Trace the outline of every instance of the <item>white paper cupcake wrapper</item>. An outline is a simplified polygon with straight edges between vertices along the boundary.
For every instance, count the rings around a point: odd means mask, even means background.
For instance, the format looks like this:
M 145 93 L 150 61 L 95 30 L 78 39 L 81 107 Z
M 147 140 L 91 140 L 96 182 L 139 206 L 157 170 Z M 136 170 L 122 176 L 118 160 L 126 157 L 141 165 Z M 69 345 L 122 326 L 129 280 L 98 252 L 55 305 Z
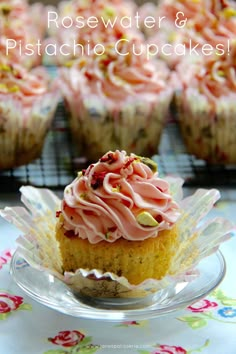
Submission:
M 193 88 L 189 88 L 182 92 L 181 89 L 175 97 L 176 108 L 180 127 L 185 144 L 188 152 L 201 159 L 203 159 L 212 164 L 236 164 L 236 141 L 235 137 L 236 115 L 236 108 L 235 104 L 236 96 L 233 92 L 227 96 L 219 97 L 214 109 L 213 109 L 206 95 L 199 93 L 198 89 Z
M 46 135 L 52 122 L 54 115 L 60 96 L 58 91 L 56 88 L 41 96 L 30 105 L 27 107 L 16 99 L 13 94 L 4 95 L 0 93 L 0 108 L 1 112 L 0 123 L 0 169 L 7 169 L 28 163 L 32 160 L 39 157 L 42 150 Z
M 72 84 L 67 81 L 70 70 L 63 68 L 60 72 L 59 84 L 68 109 L 71 132 L 80 154 L 84 154 L 88 160 L 95 161 L 109 150 L 114 150 L 118 149 L 136 153 L 137 155 L 150 156 L 157 151 L 163 130 L 165 124 L 169 115 L 170 104 L 173 97 L 173 89 L 170 85 L 164 89 L 151 100 L 144 95 L 128 95 L 119 107 L 111 100 L 109 100 L 101 94 L 93 94 L 84 90 L 80 92 L 75 91 Z
M 178 202 L 183 211 L 178 223 L 178 227 L 181 240 L 181 245 L 177 250 L 170 267 L 169 274 L 160 280 L 148 279 L 138 285 L 131 285 L 127 279 L 109 272 L 103 273 L 96 269 L 89 270 L 85 269 L 79 269 L 74 273 L 68 272 L 62 273 L 62 267 L 59 249 L 55 236 L 55 227 L 57 222 L 56 211 L 60 209 L 60 199 L 49 190 L 27 186 L 21 188 L 23 207 L 8 207 L 0 211 L 0 215 L 20 229 L 24 234 L 17 240 L 21 255 L 32 267 L 48 272 L 67 284 L 76 293 L 88 296 L 103 297 L 143 297 L 158 291 L 175 287 L 179 282 L 183 286 L 199 275 L 194 269 L 201 260 L 217 250 L 220 244 L 230 238 L 235 229 L 229 221 L 218 217 L 211 220 L 202 221 L 204 217 L 211 209 L 220 196 L 219 192 L 214 189 L 208 190 L 198 189 L 195 194 Z M 170 188 L 176 199 L 181 199 L 181 179 L 169 178 Z

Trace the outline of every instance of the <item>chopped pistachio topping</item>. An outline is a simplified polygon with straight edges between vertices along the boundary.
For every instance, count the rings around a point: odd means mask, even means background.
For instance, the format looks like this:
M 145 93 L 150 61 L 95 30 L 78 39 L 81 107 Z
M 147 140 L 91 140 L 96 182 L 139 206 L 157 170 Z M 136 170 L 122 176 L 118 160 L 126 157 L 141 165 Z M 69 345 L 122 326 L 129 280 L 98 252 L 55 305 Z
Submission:
M 151 227 L 158 226 L 158 224 L 159 224 L 149 212 L 144 211 L 137 215 L 136 219 L 139 224 L 145 226 L 149 226 Z
M 224 16 L 226 19 L 230 19 L 232 17 L 236 16 L 236 9 L 232 8 L 225 8 L 224 10 L 223 8 L 223 12 L 222 10 Z
M 0 70 L 2 71 L 11 72 L 12 70 L 12 69 L 9 65 L 1 64 L 0 65 Z
M 0 84 L 0 90 L 3 90 L 5 93 L 7 90 L 7 88 L 5 84 L 1 83 Z
M 157 172 L 157 166 L 156 162 L 155 162 L 149 158 L 145 157 L 140 157 L 140 161 L 149 167 L 153 172 Z
M 8 14 L 11 12 L 12 8 L 10 5 L 4 4 L 3 4 L 0 9 L 1 9 L 2 12 L 4 16 L 10 15 Z
M 119 186 L 118 184 L 117 186 L 112 188 L 112 192 L 120 192 L 121 188 L 120 184 Z
M 108 18 L 113 18 L 115 16 L 115 12 L 114 8 L 110 7 L 106 6 L 108 7 L 105 7 L 102 14 L 104 18 L 105 16 L 106 20 Z
M 172 43 L 176 40 L 177 36 L 177 33 L 173 31 L 169 33 L 168 38 L 168 42 Z
M 18 92 L 20 90 L 18 86 L 16 85 L 13 86 L 9 88 L 8 87 L 8 91 L 14 93 L 14 92 Z
M 64 66 L 69 68 L 73 66 L 74 62 L 73 60 L 68 60 L 70 61 L 65 62 Z
M 71 192 L 71 186 L 70 188 L 69 186 L 65 188 L 65 193 L 68 194 Z
M 223 77 L 225 77 L 225 72 L 222 70 L 218 70 L 217 72 L 218 76 Z
M 3 83 L 0 83 L 0 90 L 3 91 L 5 92 L 3 93 L 12 93 L 17 92 L 19 91 L 19 87 L 16 85 L 9 87 L 7 87 L 7 85 Z
M 109 239 L 110 235 L 110 232 L 106 232 L 108 233 L 105 233 L 105 239 Z

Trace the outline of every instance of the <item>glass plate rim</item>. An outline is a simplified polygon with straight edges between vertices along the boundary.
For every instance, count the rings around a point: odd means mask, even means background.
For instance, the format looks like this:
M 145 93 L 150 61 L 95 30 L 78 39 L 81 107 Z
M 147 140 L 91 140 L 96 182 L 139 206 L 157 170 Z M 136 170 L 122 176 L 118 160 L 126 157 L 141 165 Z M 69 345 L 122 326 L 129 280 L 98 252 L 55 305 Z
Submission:
M 28 296 L 37 302 L 61 313 L 77 318 L 110 321 L 115 322 L 123 320 L 127 321 L 134 320 L 140 320 L 157 318 L 182 309 L 200 300 L 205 297 L 210 293 L 221 283 L 225 276 L 226 272 L 226 262 L 222 252 L 218 250 L 202 260 L 199 264 L 204 260 L 215 257 L 215 261 L 217 260 L 220 267 L 219 272 L 214 284 L 206 290 L 198 293 L 190 299 L 186 300 L 178 301 L 170 306 L 166 305 L 161 306 L 157 309 L 147 308 L 122 310 L 114 309 L 105 309 L 89 306 L 81 302 L 77 299 L 78 304 L 76 313 L 74 312 L 75 308 L 64 303 L 63 306 L 59 306 L 59 304 L 40 297 L 41 296 L 30 289 L 21 281 L 17 278 L 15 266 L 17 259 L 23 258 L 19 249 L 16 249 L 12 257 L 10 265 L 10 274 L 15 282 Z M 34 268 L 30 265 L 28 266 L 38 272 L 42 272 L 41 270 Z M 48 275 L 53 276 L 49 273 L 43 272 Z M 66 285 L 61 282 L 66 289 Z M 60 282 L 59 278 L 57 281 Z

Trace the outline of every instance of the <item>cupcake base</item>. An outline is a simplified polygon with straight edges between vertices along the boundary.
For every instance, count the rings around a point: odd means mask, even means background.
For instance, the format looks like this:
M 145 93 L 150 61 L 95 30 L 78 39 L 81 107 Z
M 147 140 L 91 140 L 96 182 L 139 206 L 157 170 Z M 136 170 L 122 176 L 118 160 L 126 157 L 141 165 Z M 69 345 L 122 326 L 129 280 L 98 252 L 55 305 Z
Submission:
M 138 155 L 147 156 L 151 156 L 157 152 L 163 128 L 168 116 L 170 103 L 172 96 L 172 90 L 170 89 L 159 94 L 156 102 L 149 102 L 134 100 L 128 101 L 123 103 L 120 109 L 116 108 L 107 107 L 105 102 L 95 96 L 93 97 L 83 98 L 76 108 L 73 102 L 67 102 L 69 112 L 69 117 L 72 136 L 80 154 L 85 156 L 90 161 L 97 161 L 99 157 L 104 155 L 107 151 L 124 150 L 128 153 L 132 152 Z
M 34 137 L 28 142 L 28 146 L 21 146 L 18 144 L 11 146 L 11 142 L 9 142 L 7 138 L 2 140 L 0 143 L 0 148 L 5 152 L 5 156 L 0 153 L 0 170 L 8 169 L 18 167 L 27 164 L 41 156 L 42 151 L 44 144 L 45 137 L 47 132 L 41 136 L 41 141 L 35 141 Z M 0 139 L 2 138 L 0 132 Z
M 56 237 L 59 243 L 63 266 L 63 270 L 69 272 L 74 272 L 78 269 L 98 269 L 103 272 L 112 272 L 118 276 L 127 278 L 130 283 L 136 285 L 141 283 L 148 278 L 159 279 L 163 278 L 169 271 L 172 259 L 179 244 L 179 239 L 176 225 L 170 230 L 166 230 L 159 232 L 158 236 L 154 238 L 150 238 L 142 241 L 131 241 L 121 238 L 114 242 L 102 241 L 93 245 L 86 239 L 84 240 L 76 236 L 69 237 L 64 234 L 68 234 L 60 222 L 57 227 Z
M 211 164 L 236 164 L 236 141 L 235 137 L 236 125 L 236 108 L 235 104 L 236 100 L 236 95 L 232 95 L 231 97 L 223 97 L 219 99 L 215 106 L 210 105 L 209 102 L 205 96 L 200 94 L 197 90 L 189 89 L 187 91 L 176 96 L 176 102 L 178 118 L 181 131 L 188 153 L 195 155 L 197 158 L 202 159 Z
M 22 107 L 20 103 L 10 97 L 6 97 L 0 96 L 0 166 L 0 170 L 12 168 L 27 164 L 41 155 L 45 139 L 50 126 L 56 107 L 58 99 L 58 92 L 53 94 L 46 94 L 37 101 L 29 108 Z

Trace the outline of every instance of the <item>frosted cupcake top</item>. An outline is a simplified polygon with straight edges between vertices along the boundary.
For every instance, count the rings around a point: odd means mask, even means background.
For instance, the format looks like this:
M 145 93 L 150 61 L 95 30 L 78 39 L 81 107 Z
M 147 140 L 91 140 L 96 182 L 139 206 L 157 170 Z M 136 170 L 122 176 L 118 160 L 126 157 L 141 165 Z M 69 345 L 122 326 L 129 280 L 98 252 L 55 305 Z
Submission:
M 91 243 L 97 243 L 103 240 L 113 242 L 120 238 L 124 238 L 133 241 L 143 240 L 157 236 L 159 231 L 171 228 L 181 214 L 178 205 L 172 198 L 170 194 L 168 182 L 158 177 L 157 169 L 155 162 L 147 158 L 143 158 L 132 154 L 128 156 L 125 151 L 118 151 L 106 153 L 97 163 L 90 165 L 87 169 L 80 172 L 77 178 L 69 185 L 65 188 L 62 206 L 63 221 L 64 227 L 67 231 L 65 235 L 69 237 L 73 237 L 77 236 L 83 239 L 87 239 Z
M 39 5 L 30 6 L 26 0 L 0 0 L 0 20 L 1 26 L 0 49 L 0 53 L 13 63 L 19 63 L 28 68 L 40 64 L 41 59 L 37 52 L 36 44 L 42 37 L 46 29 L 46 24 L 44 18 L 46 14 L 43 5 L 37 4 Z M 42 17 L 39 22 L 39 11 L 41 12 Z M 26 49 L 29 45 L 30 50 Z M 32 49 L 34 53 L 31 52 Z
M 147 102 L 156 102 L 157 96 L 163 91 L 167 89 L 172 89 L 167 84 L 169 74 L 169 70 L 164 63 L 153 60 L 148 60 L 144 51 L 141 56 L 132 54 L 132 47 L 134 44 L 138 48 L 142 48 L 143 43 L 137 39 L 126 41 L 121 42 L 117 52 L 112 45 L 107 47 L 104 55 L 89 57 L 84 57 L 78 60 L 69 68 L 63 68 L 61 71 L 61 82 L 62 90 L 66 92 L 64 85 L 68 85 L 69 91 L 83 97 L 91 97 L 92 94 L 100 97 L 103 102 L 105 101 L 108 106 L 115 107 L 126 101 L 137 99 L 145 100 Z M 124 57 L 121 53 L 125 53 Z
M 125 0 L 71 0 L 73 1 L 63 2 L 59 4 L 58 11 L 59 16 L 57 27 L 52 23 L 49 29 L 53 41 L 59 45 L 64 44 L 67 46 L 67 52 L 66 56 L 59 53 L 57 54 L 56 59 L 59 64 L 64 64 L 71 59 L 80 57 L 83 51 L 86 55 L 91 52 L 92 52 L 94 47 L 101 44 L 106 45 L 106 44 L 115 42 L 124 36 L 144 38 L 142 34 L 133 24 L 130 29 L 127 27 L 127 23 L 123 26 L 119 21 L 124 17 L 131 17 L 135 15 L 136 4 L 132 1 Z M 65 19 L 67 17 L 71 18 L 72 25 L 67 27 Z M 73 48 L 75 43 L 80 44 L 75 51 Z
M 30 72 L 22 67 L 18 65 L 14 65 L 6 63 L 6 61 L 2 59 L 0 62 L 0 95 L 10 95 L 16 100 L 21 102 L 24 107 L 31 106 L 34 101 L 39 97 L 43 95 L 49 91 L 49 80 L 48 76 L 46 72 L 43 68 L 39 68 L 34 70 Z
M 183 89 L 193 88 L 198 90 L 200 94 L 203 94 L 213 106 L 217 105 L 219 98 L 223 97 L 226 99 L 230 97 L 236 93 L 236 66 L 235 59 L 236 49 L 236 45 L 231 47 L 231 52 L 221 57 L 213 56 L 206 58 L 200 62 L 188 66 L 188 70 L 186 70 L 185 66 L 181 64 L 177 67 L 177 72 L 179 73 L 179 77 L 183 84 Z
M 236 34 L 236 5 L 234 1 L 220 0 L 197 0 L 193 1 L 185 0 L 162 0 L 156 8 L 156 17 L 164 18 L 160 28 L 153 28 L 148 42 L 158 44 L 161 48 L 168 43 L 169 47 L 160 52 L 160 56 L 167 61 L 173 69 L 181 60 L 195 61 L 203 56 L 208 56 L 210 51 L 220 55 L 228 50 L 230 43 L 234 41 Z M 144 8 L 144 13 L 148 12 L 148 8 Z
M 183 35 L 183 39 L 186 37 L 190 37 L 194 40 L 195 39 L 201 44 L 205 43 L 204 40 L 211 44 L 213 42 L 218 44 L 224 42 L 225 38 L 231 37 L 235 35 L 236 27 L 236 6 L 234 2 L 229 0 L 197 0 L 193 1 L 185 0 L 163 0 L 157 8 L 158 15 L 166 15 L 166 20 L 172 22 L 174 31 L 179 30 L 177 35 Z M 178 27 L 180 21 L 186 19 L 185 25 Z M 173 39 L 175 37 L 173 32 Z M 179 21 L 175 19 L 179 19 Z

